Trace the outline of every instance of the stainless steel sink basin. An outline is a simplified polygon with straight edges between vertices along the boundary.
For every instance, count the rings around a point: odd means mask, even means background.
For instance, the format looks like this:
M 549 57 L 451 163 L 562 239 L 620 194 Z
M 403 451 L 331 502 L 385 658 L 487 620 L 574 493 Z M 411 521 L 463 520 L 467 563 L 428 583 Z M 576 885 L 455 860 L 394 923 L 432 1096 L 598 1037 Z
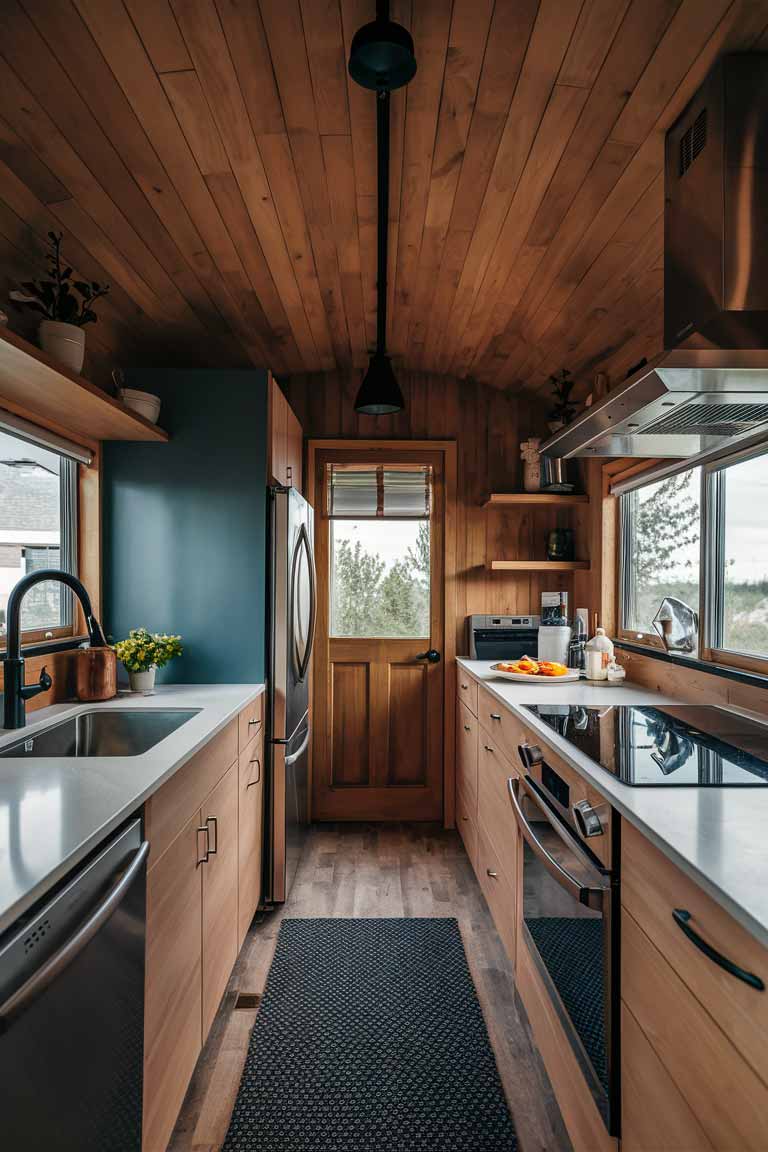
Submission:
M 152 748 L 198 713 L 200 709 L 135 709 L 127 710 L 105 709 L 88 711 L 49 726 L 36 733 L 23 736 L 16 742 L 0 750 L 0 758 L 43 757 L 103 757 L 140 755 Z

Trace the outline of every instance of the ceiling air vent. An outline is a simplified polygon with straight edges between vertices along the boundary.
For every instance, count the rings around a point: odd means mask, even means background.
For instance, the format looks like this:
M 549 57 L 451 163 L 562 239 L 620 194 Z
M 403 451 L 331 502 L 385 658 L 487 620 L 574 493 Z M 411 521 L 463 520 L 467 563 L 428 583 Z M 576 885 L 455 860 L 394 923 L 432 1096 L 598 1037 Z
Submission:
M 692 125 L 685 131 L 680 140 L 679 176 L 683 175 L 702 151 L 706 143 L 707 135 L 707 112 L 705 107 L 699 114 Z
M 685 434 L 730 437 L 759 426 L 768 422 L 768 404 L 764 403 L 747 404 L 743 403 L 684 404 L 674 411 L 642 429 L 644 435 L 652 434 L 667 435 Z

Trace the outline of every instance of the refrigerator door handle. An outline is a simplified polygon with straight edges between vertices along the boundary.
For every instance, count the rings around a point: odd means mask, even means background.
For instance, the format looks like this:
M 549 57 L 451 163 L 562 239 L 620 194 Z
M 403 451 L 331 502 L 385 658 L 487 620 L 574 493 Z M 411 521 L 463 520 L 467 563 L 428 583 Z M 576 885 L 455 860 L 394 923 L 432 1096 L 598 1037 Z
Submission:
M 309 591 L 309 617 L 305 647 L 302 655 L 297 654 L 298 682 L 303 682 L 307 674 L 313 649 L 316 619 L 317 597 L 315 561 L 310 538 L 306 524 L 302 523 L 293 557 L 291 584 L 291 593 L 294 630 L 296 625 L 295 615 L 298 598 L 297 582 L 300 570 L 300 558 L 303 549 L 306 555 L 310 586 Z
M 308 747 L 310 739 L 310 729 L 308 725 L 302 743 L 297 751 L 285 757 L 285 766 L 288 767 L 297 761 Z

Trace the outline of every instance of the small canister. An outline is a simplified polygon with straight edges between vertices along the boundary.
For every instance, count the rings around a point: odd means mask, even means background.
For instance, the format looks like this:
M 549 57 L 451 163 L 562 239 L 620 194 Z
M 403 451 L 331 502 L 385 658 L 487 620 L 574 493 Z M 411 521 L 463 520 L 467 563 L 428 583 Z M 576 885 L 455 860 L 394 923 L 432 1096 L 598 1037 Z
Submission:
M 591 680 L 606 680 L 608 665 L 613 661 L 614 653 L 613 645 L 602 627 L 598 627 L 594 637 L 585 645 L 586 665 L 586 679 Z
M 105 701 L 117 695 L 117 680 L 116 655 L 113 649 L 108 647 L 90 647 L 77 650 L 75 654 L 76 666 L 76 689 L 77 699 L 84 702 Z

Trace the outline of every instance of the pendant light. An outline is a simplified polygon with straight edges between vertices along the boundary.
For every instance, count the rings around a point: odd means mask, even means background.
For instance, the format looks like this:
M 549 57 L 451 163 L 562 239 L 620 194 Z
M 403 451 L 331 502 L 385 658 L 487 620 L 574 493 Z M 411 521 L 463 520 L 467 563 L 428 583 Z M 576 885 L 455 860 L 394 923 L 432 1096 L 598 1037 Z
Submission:
M 377 198 L 378 208 L 377 271 L 377 342 L 355 402 L 355 409 L 358 413 L 370 415 L 392 414 L 404 409 L 404 399 L 386 351 L 386 328 L 390 132 L 390 92 L 409 83 L 417 68 L 412 38 L 405 28 L 389 19 L 389 5 L 387 0 L 377 0 L 376 20 L 361 27 L 353 37 L 348 67 L 352 79 L 361 86 L 376 93 L 377 105 Z

